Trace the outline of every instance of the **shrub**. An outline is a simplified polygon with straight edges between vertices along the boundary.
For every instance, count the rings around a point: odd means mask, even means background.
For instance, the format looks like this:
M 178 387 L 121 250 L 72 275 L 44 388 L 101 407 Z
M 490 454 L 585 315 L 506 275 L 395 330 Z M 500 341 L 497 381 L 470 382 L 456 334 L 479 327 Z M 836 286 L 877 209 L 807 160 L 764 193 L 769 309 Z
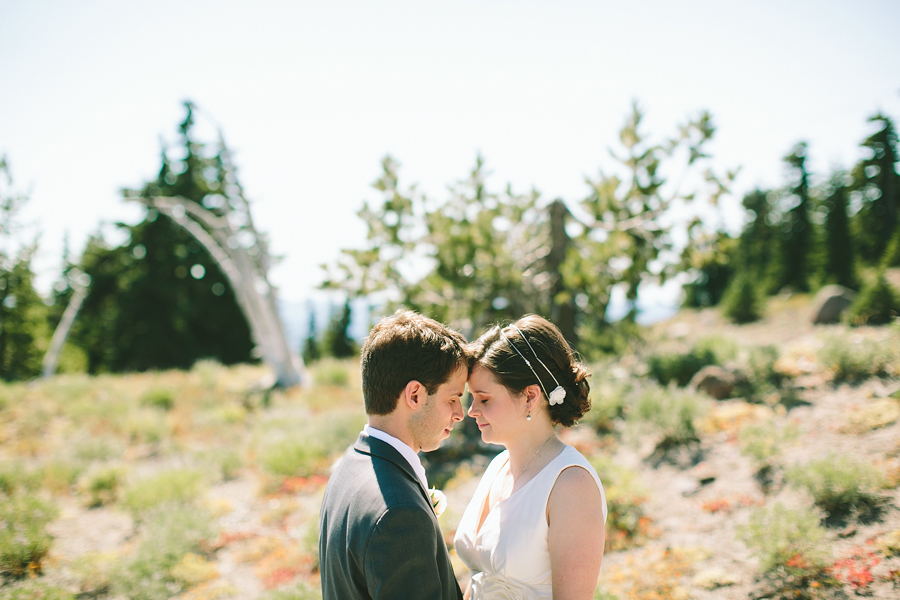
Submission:
M 86 506 L 93 508 L 114 503 L 118 498 L 125 479 L 126 471 L 124 467 L 116 465 L 103 465 L 91 469 L 81 477 L 78 483 L 78 491 L 84 498 Z
M 602 481 L 607 501 L 606 551 L 619 551 L 643 545 L 651 536 L 651 519 L 645 515 L 643 508 L 647 492 L 638 481 L 638 474 L 616 464 L 611 460 L 602 456 L 594 456 L 589 459 Z
M 627 395 L 630 390 L 629 384 L 610 381 L 592 382 L 592 392 L 591 397 L 592 403 L 590 411 L 583 416 L 579 423 L 588 425 L 598 432 L 605 433 L 612 433 L 615 428 L 614 420 L 624 418 L 627 404 Z
M 693 393 L 656 387 L 644 391 L 628 413 L 628 420 L 640 428 L 647 425 L 661 436 L 656 448 L 665 448 L 682 445 L 699 440 L 693 421 L 702 415 L 708 405 L 705 399 Z
M 320 467 L 325 455 L 324 449 L 316 440 L 304 439 L 286 439 L 279 442 L 266 446 L 260 454 L 259 460 L 263 468 L 272 475 L 285 477 L 294 476 L 307 476 L 313 473 Z
M 76 600 L 77 596 L 70 592 L 42 581 L 36 580 L 32 580 L 22 583 L 0 588 L 0 600 Z
M 108 436 L 91 436 L 78 440 L 73 447 L 73 454 L 75 458 L 84 461 L 104 461 L 115 458 L 121 457 L 124 452 L 124 445 L 116 439 Z
M 722 300 L 724 315 L 734 322 L 741 324 L 755 321 L 761 319 L 763 304 L 759 283 L 746 276 L 738 275 L 731 283 Z
M 121 563 L 112 579 L 111 592 L 135 600 L 165 600 L 177 595 L 184 587 L 184 582 L 173 576 L 172 570 L 188 553 L 200 554 L 206 542 L 215 536 L 211 515 L 206 511 L 197 507 L 182 505 L 170 505 L 149 512 L 146 516 L 144 530 L 141 534 L 135 553 Z
M 708 337 L 700 340 L 686 352 L 666 352 L 650 355 L 647 360 L 650 376 L 663 385 L 673 382 L 680 386 L 685 386 L 698 371 L 705 366 L 715 364 L 720 364 L 733 358 L 736 352 L 736 347 L 734 343 L 723 338 L 715 337 Z
M 39 478 L 44 489 L 57 494 L 67 493 L 72 485 L 78 478 L 84 470 L 84 466 L 76 462 L 69 461 L 59 458 L 55 458 L 45 462 L 36 470 Z
M 27 470 L 19 461 L 5 461 L 0 463 L 0 493 L 10 497 L 20 491 L 36 491 L 40 486 L 40 480 L 39 476 L 36 472 Z
M 800 432 L 796 425 L 779 423 L 771 419 L 760 423 L 747 425 L 743 427 L 739 435 L 740 447 L 741 452 L 752 459 L 758 469 L 762 469 L 772 464 L 779 456 L 784 445 L 795 441 L 799 438 Z
M 135 482 L 126 489 L 123 495 L 122 503 L 132 514 L 136 518 L 142 518 L 144 513 L 158 506 L 171 503 L 182 504 L 191 502 L 204 492 L 205 485 L 202 473 L 187 469 L 174 469 L 160 472 L 154 475 Z
M 265 595 L 261 600 L 321 600 L 321 591 L 309 584 L 301 582 L 289 588 L 272 591 Z
M 160 388 L 150 390 L 143 395 L 141 399 L 141 405 L 159 409 L 166 411 L 170 410 L 174 407 L 175 399 L 174 394 L 171 390 Z
M 847 422 L 841 429 L 842 432 L 860 434 L 892 424 L 900 418 L 900 402 L 891 398 L 882 398 L 873 401 L 865 406 L 848 408 L 845 415 Z
M 739 535 L 758 559 L 763 572 L 762 583 L 766 589 L 755 597 L 780 598 L 818 598 L 823 588 L 834 587 L 838 583 L 828 572 L 831 551 L 828 545 L 826 531 L 819 523 L 818 515 L 808 509 L 789 509 L 779 503 L 769 508 L 759 508 L 751 513 L 748 523 L 738 528 Z
M 786 469 L 786 477 L 789 482 L 796 486 L 807 490 L 812 496 L 815 504 L 827 514 L 829 518 L 839 518 L 853 512 L 869 514 L 881 504 L 881 497 L 875 492 L 884 484 L 884 475 L 874 467 L 871 463 L 853 460 L 849 458 L 832 454 L 823 459 Z
M 165 415 L 156 410 L 147 408 L 131 411 L 123 424 L 124 433 L 134 442 L 143 443 L 152 443 L 161 441 L 169 435 L 169 428 L 166 422 Z
M 895 346 L 898 342 L 889 339 L 881 342 L 858 335 L 833 335 L 825 338 L 823 347 L 817 355 L 823 365 L 834 373 L 835 380 L 853 382 L 873 377 L 888 376 L 897 371 L 898 352 Z
M 348 361 L 342 361 L 331 359 L 326 359 L 317 363 L 313 371 L 313 380 L 316 386 L 320 386 L 324 387 L 331 386 L 344 388 L 349 386 L 350 380 L 350 370 L 358 366 Z
M 878 274 L 875 281 L 864 287 L 854 302 L 846 312 L 846 321 L 853 325 L 878 325 L 890 323 L 896 315 L 900 313 L 900 297 L 890 284 L 886 280 L 883 272 Z
M 42 570 L 42 561 L 50 549 L 52 538 L 46 530 L 46 526 L 54 519 L 58 511 L 55 507 L 33 496 L 27 495 L 18 495 L 7 499 L 0 499 L 0 539 L 0 576 L 15 578 L 19 578 L 29 574 L 40 574 Z

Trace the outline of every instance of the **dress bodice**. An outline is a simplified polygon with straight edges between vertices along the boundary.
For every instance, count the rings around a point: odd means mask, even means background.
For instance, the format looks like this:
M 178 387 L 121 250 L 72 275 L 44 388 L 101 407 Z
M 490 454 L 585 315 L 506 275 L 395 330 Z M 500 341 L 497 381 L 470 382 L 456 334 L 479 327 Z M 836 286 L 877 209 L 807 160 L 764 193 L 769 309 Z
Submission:
M 480 530 L 478 524 L 492 483 L 509 459 L 508 451 L 502 452 L 490 463 L 461 519 L 454 541 L 457 553 L 472 572 L 472 600 L 543 600 L 552 598 L 552 582 L 548 541 L 549 529 L 546 516 L 546 509 L 550 494 L 560 473 L 570 466 L 580 466 L 592 475 L 601 493 L 605 521 L 607 512 L 605 495 L 599 477 L 585 457 L 571 446 L 566 447 L 534 477 L 504 500 L 497 502 L 485 517 Z

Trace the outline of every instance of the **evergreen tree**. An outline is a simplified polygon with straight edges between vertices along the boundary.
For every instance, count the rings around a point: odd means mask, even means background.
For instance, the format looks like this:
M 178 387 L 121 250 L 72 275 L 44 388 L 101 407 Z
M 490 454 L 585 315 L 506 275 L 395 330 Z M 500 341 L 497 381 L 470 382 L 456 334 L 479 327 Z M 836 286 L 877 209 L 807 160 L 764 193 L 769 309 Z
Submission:
M 99 234 L 90 240 L 81 260 L 81 268 L 91 279 L 91 289 L 70 338 L 87 352 L 90 372 L 134 370 L 157 368 L 188 368 L 199 358 L 214 358 L 226 364 L 251 360 L 252 343 L 248 325 L 225 278 L 210 255 L 189 233 L 167 216 L 149 208 L 142 221 L 134 225 L 118 224 L 128 235 L 128 241 L 120 247 L 109 247 Z M 125 190 L 129 194 L 144 194 L 152 196 L 181 196 L 195 201 L 214 211 L 221 200 L 219 193 L 228 185 L 219 155 L 210 153 L 204 144 L 194 140 L 192 105 L 186 102 L 186 118 L 180 127 L 183 158 L 172 164 L 164 147 L 158 177 L 138 191 Z
M 780 217 L 778 212 L 773 209 L 773 200 L 776 196 L 774 192 L 757 189 L 745 195 L 742 201 L 744 207 L 752 217 L 741 233 L 737 254 L 738 269 L 748 274 L 750 280 L 766 293 L 774 293 L 778 289 L 781 278 L 781 254 Z
M 355 356 L 357 352 L 356 344 L 349 335 L 349 328 L 351 320 L 351 307 L 348 299 L 340 310 L 333 312 L 327 329 L 324 336 L 324 345 L 327 353 L 336 358 L 347 358 Z
M 858 285 L 855 273 L 855 256 L 847 211 L 847 190 L 844 182 L 846 177 L 845 173 L 837 170 L 832 176 L 829 185 L 826 189 L 826 197 L 824 201 L 825 214 L 825 279 L 856 290 Z
M 13 181 L 5 157 L 0 159 L 0 379 L 9 381 L 27 379 L 38 376 L 41 371 L 41 361 L 48 337 L 46 320 L 47 310 L 42 300 L 33 287 L 32 259 L 37 249 L 36 241 L 26 240 L 19 236 L 21 225 L 17 220 L 18 213 L 28 199 L 27 195 L 12 190 Z
M 305 364 L 310 364 L 321 359 L 321 350 L 318 336 L 315 311 L 311 302 L 308 309 L 310 317 L 309 322 L 308 332 L 303 344 L 301 351 L 301 355 Z
M 856 218 L 856 231 L 861 253 L 864 259 L 871 263 L 876 263 L 881 259 L 896 230 L 900 208 L 900 178 L 896 170 L 898 159 L 898 137 L 892 120 L 879 112 L 868 120 L 882 127 L 861 144 L 871 154 L 856 166 L 853 173 L 855 182 L 854 186 L 861 195 L 862 204 Z
M 788 167 L 791 180 L 785 202 L 787 208 L 782 223 L 782 257 L 784 268 L 781 285 L 791 286 L 799 291 L 809 291 L 809 280 L 810 252 L 812 247 L 813 235 L 810 219 L 810 210 L 809 175 L 806 169 L 807 146 L 805 141 L 797 144 L 784 160 Z

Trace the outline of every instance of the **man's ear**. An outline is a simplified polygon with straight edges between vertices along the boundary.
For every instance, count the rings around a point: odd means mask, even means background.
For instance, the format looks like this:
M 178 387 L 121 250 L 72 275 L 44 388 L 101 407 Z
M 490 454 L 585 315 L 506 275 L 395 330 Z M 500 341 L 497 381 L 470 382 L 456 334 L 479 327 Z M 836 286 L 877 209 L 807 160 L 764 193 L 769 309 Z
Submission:
M 414 411 L 424 406 L 427 395 L 427 391 L 424 385 L 416 380 L 410 380 L 404 389 L 402 400 L 405 401 L 408 408 Z

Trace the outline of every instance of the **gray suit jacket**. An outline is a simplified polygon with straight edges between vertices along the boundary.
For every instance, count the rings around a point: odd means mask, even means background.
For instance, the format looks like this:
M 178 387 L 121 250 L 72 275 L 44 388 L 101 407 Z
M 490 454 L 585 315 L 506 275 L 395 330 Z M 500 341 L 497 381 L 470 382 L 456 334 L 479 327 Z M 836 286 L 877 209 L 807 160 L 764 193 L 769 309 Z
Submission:
M 460 600 L 462 596 L 449 559 L 448 551 L 426 490 L 405 458 L 387 443 L 362 433 L 340 462 L 327 485 L 320 514 L 320 566 L 323 600 Z

